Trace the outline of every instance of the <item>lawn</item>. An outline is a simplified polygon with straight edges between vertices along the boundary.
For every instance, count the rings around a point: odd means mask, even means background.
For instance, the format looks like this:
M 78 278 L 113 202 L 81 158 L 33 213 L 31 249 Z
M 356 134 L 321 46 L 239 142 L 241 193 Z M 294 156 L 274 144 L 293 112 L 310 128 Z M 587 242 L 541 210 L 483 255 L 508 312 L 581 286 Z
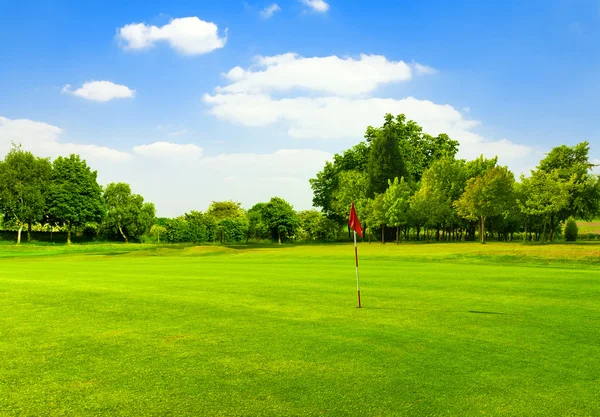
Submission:
M 532 245 L 492 243 L 485 245 L 464 243 L 452 244 L 360 245 L 363 309 L 356 309 L 352 245 L 209 247 L 119 245 L 65 246 L 0 246 L 0 415 L 180 415 L 273 416 L 293 415 L 460 416 L 488 415 L 543 416 L 567 415 L 600 416 L 600 244 Z

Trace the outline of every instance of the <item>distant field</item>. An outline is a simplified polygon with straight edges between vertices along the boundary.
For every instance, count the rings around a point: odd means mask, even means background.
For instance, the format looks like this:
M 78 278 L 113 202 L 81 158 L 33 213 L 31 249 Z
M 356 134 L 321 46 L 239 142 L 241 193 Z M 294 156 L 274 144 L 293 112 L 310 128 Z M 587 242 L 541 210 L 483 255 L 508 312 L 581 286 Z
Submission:
M 583 221 L 578 222 L 579 233 L 582 234 L 600 234 L 600 219 L 597 219 L 591 222 L 581 222 Z
M 364 310 L 356 309 L 352 245 L 204 247 L 131 245 L 29 246 L 0 245 L 0 415 L 217 415 L 236 416 L 329 415 L 427 416 L 516 415 L 523 416 L 600 415 L 600 245 L 592 243 L 542 245 L 453 243 L 445 244 L 360 244 Z

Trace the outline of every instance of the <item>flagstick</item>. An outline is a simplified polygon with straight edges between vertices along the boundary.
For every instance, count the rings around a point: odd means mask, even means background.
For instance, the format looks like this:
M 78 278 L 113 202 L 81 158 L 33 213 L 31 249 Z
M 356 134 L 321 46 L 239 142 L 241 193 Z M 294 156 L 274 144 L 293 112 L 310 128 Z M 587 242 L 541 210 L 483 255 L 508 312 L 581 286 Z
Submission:
M 358 308 L 362 308 L 361 304 L 360 287 L 358 264 L 357 241 L 356 232 L 357 231 L 354 231 L 354 247 L 355 251 L 356 271 L 357 288 L 358 302 Z

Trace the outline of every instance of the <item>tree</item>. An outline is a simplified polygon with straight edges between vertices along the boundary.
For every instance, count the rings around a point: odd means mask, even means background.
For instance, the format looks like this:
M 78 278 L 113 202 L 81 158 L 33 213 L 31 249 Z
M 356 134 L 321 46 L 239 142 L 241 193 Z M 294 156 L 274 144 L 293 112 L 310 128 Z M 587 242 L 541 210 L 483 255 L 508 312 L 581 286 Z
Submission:
M 247 242 L 250 238 L 255 239 L 265 239 L 269 235 L 269 231 L 267 226 L 264 221 L 263 216 L 263 211 L 266 203 L 257 203 L 247 213 L 249 224 L 247 236 Z
M 298 217 L 292 206 L 282 198 L 274 197 L 262 207 L 262 217 L 265 224 L 271 234 L 272 238 L 277 240 L 279 244 L 293 236 L 299 225 Z
M 546 225 L 562 210 L 568 206 L 572 181 L 567 182 L 563 182 L 557 169 L 549 172 L 538 170 L 533 172 L 530 178 L 521 177 L 522 186 L 526 191 L 522 201 L 519 201 L 522 211 L 527 214 L 540 216 L 543 220 L 543 227 L 542 242 L 545 242 L 546 236 Z M 554 225 L 551 221 L 551 231 L 550 240 L 553 240 L 554 234 Z
M 388 225 L 396 228 L 396 243 L 399 243 L 400 231 L 400 227 L 408 225 L 409 218 L 410 204 L 409 204 L 412 191 L 409 185 L 405 182 L 403 177 L 399 181 L 396 177 L 393 182 L 389 181 L 389 186 L 384 195 L 384 206 L 386 214 L 386 220 Z
M 308 241 L 324 240 L 334 238 L 339 230 L 339 225 L 335 222 L 329 219 L 322 213 L 316 210 L 305 210 L 297 213 L 299 222 L 299 233 L 300 239 Z
M 165 234 L 167 230 L 164 226 L 158 224 L 154 224 L 151 228 L 150 230 L 150 234 L 154 236 L 157 239 L 157 243 L 160 243 L 160 236 Z
M 567 221 L 564 233 L 565 239 L 568 242 L 573 242 L 577 240 L 578 234 L 578 228 L 577 223 L 574 218 L 570 217 Z
M 369 243 L 370 241 L 371 230 L 374 229 L 381 228 L 381 242 L 385 244 L 385 228 L 387 221 L 387 213 L 384 198 L 384 194 L 377 194 L 374 199 L 369 199 L 366 208 L 366 223 L 368 228 L 369 236 Z
M 403 157 L 400 151 L 400 146 L 396 126 L 392 115 L 388 113 L 385 117 L 385 122 L 383 126 L 373 137 L 367 166 L 368 194 L 372 199 L 376 194 L 384 193 L 387 188 L 389 180 L 406 176 L 406 169 Z
M 101 222 L 105 214 L 105 207 L 102 195 L 102 189 L 97 182 L 97 172 L 90 169 L 85 160 L 81 160 L 77 154 L 69 157 L 58 157 L 53 163 L 51 181 L 48 191 L 48 214 L 52 220 L 67 227 L 67 243 L 71 245 L 71 236 L 73 227 L 81 226 L 88 222 Z
M 561 183 L 572 183 L 567 205 L 551 218 L 551 231 L 558 224 L 571 217 L 591 220 L 598 214 L 600 207 L 600 183 L 597 177 L 591 174 L 591 170 L 595 165 L 589 161 L 589 142 L 583 142 L 571 147 L 564 145 L 553 148 L 539 164 L 538 170 L 548 173 L 556 171 Z
M 148 232 L 155 220 L 155 209 L 153 203 L 144 203 L 143 197 L 137 194 L 133 194 L 129 185 L 125 183 L 110 183 L 104 192 L 104 200 L 107 211 L 105 219 L 105 225 L 107 229 L 119 233 L 127 244 L 130 237 L 139 238 L 144 234 Z
M 512 203 L 514 197 L 513 193 L 514 175 L 505 167 L 496 166 L 487 170 L 484 175 L 469 179 L 464 192 L 454 205 L 459 215 L 464 218 L 471 220 L 479 220 L 481 242 L 485 244 L 485 218 L 502 214 Z
M 28 223 L 28 240 L 32 240 L 30 234 L 32 224 L 42 219 L 46 201 L 46 192 L 51 173 L 51 165 L 48 159 L 37 158 L 30 152 L 23 151 L 20 146 L 14 146 L 0 163 L 0 209 L 6 220 L 13 220 L 18 228 L 17 239 L 17 244 L 21 244 L 21 235 L 24 225 Z
M 240 203 L 231 201 L 224 201 L 222 202 L 213 202 L 207 211 L 206 215 L 214 218 L 216 222 L 217 228 L 221 243 L 229 241 L 239 242 L 247 237 L 248 227 L 248 218 Z

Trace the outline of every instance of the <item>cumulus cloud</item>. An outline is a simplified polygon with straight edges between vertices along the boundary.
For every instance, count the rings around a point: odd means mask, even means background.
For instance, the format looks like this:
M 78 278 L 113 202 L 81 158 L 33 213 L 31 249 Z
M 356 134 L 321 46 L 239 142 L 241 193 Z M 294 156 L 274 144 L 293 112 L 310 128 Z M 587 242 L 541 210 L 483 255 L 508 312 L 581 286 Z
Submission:
M 357 59 L 351 57 L 343 58 L 334 56 L 305 58 L 293 52 L 280 55 L 272 56 L 260 56 L 255 58 L 255 64 L 246 69 L 239 66 L 235 67 L 225 74 L 225 78 L 229 81 L 228 85 L 216 88 L 219 93 L 253 93 L 286 92 L 293 90 L 302 90 L 344 96 L 354 96 L 367 94 L 372 92 L 382 85 L 408 81 L 413 77 L 413 68 L 403 61 L 390 61 L 385 56 L 363 54 Z M 423 71 L 424 66 L 414 63 L 415 71 Z
M 81 87 L 75 90 L 72 90 L 72 86 L 68 84 L 63 87 L 62 92 L 64 94 L 71 94 L 88 100 L 100 102 L 105 102 L 117 99 L 133 98 L 135 95 L 135 91 L 124 85 L 116 84 L 110 81 L 89 81 L 84 83 Z
M 141 194 L 149 201 L 155 202 L 159 216 L 176 216 L 190 210 L 205 210 L 213 200 L 234 200 L 242 202 L 248 208 L 258 202 L 267 201 L 274 196 L 280 196 L 291 202 L 297 210 L 311 207 L 312 193 L 308 181 L 332 157 L 329 153 L 310 149 L 284 149 L 268 153 L 233 153 L 210 156 L 203 156 L 202 148 L 194 144 L 180 144 L 161 142 L 137 146 L 126 152 L 94 145 L 85 145 L 60 142 L 61 128 L 45 123 L 25 119 L 15 120 L 0 117 L 0 158 L 11 148 L 11 142 L 23 144 L 24 148 L 41 157 L 53 157 L 75 153 L 80 154 L 97 173 L 99 182 L 104 185 L 113 182 L 128 182 L 134 191 Z
M 169 23 L 161 27 L 150 25 L 143 23 L 133 23 L 118 29 L 117 38 L 121 41 L 121 45 L 126 49 L 132 50 L 147 49 L 159 42 L 166 42 L 175 50 L 185 55 L 196 55 L 205 54 L 225 46 L 227 39 L 227 29 L 224 35 L 220 36 L 218 27 L 215 23 L 203 21 L 197 17 L 189 17 L 172 19 Z
M 533 148 L 504 139 L 497 140 L 484 137 L 476 132 L 480 122 L 466 118 L 467 109 L 462 112 L 447 104 L 440 104 L 412 97 L 400 98 L 370 97 L 380 85 L 410 80 L 414 74 L 424 75 L 436 72 L 433 68 L 414 62 L 409 65 L 402 61 L 390 61 L 385 56 L 362 55 L 357 59 L 333 56 L 318 58 L 304 58 L 296 54 L 290 53 L 267 57 L 256 57 L 256 64 L 247 69 L 237 66 L 224 75 L 229 82 L 226 86 L 217 87 L 214 94 L 206 94 L 203 99 L 210 107 L 210 112 L 218 118 L 248 127 L 263 127 L 277 124 L 285 126 L 290 137 L 304 139 L 362 139 L 367 125 L 380 126 L 386 113 L 403 114 L 420 124 L 427 133 L 434 135 L 446 133 L 460 142 L 460 157 L 471 159 L 483 154 L 487 156 L 499 156 L 501 162 L 518 166 L 533 153 Z M 311 93 L 298 97 L 298 90 Z
M 327 12 L 329 8 L 329 4 L 323 0 L 300 0 L 301 2 L 313 11 L 321 13 L 323 13 Z
M 271 18 L 274 14 L 275 13 L 281 11 L 281 9 L 277 3 L 274 3 L 269 6 L 265 7 L 260 13 L 261 18 L 265 19 L 266 20 Z
M 86 159 L 97 160 L 101 159 L 113 162 L 129 161 L 132 157 L 127 153 L 101 146 L 87 144 L 65 143 L 59 141 L 59 137 L 63 131 L 60 128 L 46 123 L 25 119 L 11 119 L 0 117 L 0 155 L 4 155 L 11 147 L 13 143 L 18 144 L 22 144 L 24 148 L 31 151 L 40 156 L 49 157 L 64 156 L 73 153 L 79 154 Z
M 440 105 L 427 100 L 421 100 L 411 97 L 400 99 L 329 97 L 306 97 L 275 99 L 267 95 L 237 94 L 206 95 L 203 100 L 211 106 L 211 113 L 218 117 L 244 126 L 255 127 L 268 126 L 280 121 L 288 125 L 288 134 L 294 138 L 318 139 L 362 138 L 367 125 L 378 126 L 382 124 L 384 113 L 403 114 L 422 125 L 425 132 L 434 135 L 446 133 L 460 142 L 460 156 L 467 158 L 474 158 L 481 154 L 492 156 L 498 155 L 503 160 L 519 159 L 533 152 L 530 147 L 513 143 L 506 139 L 496 141 L 487 139 L 472 131 L 480 122 L 466 119 L 463 114 L 449 105 Z
M 152 144 L 142 145 L 133 147 L 133 152 L 137 154 L 150 157 L 171 158 L 198 158 L 202 156 L 202 149 L 196 145 L 192 144 L 178 144 L 166 142 L 156 142 Z

